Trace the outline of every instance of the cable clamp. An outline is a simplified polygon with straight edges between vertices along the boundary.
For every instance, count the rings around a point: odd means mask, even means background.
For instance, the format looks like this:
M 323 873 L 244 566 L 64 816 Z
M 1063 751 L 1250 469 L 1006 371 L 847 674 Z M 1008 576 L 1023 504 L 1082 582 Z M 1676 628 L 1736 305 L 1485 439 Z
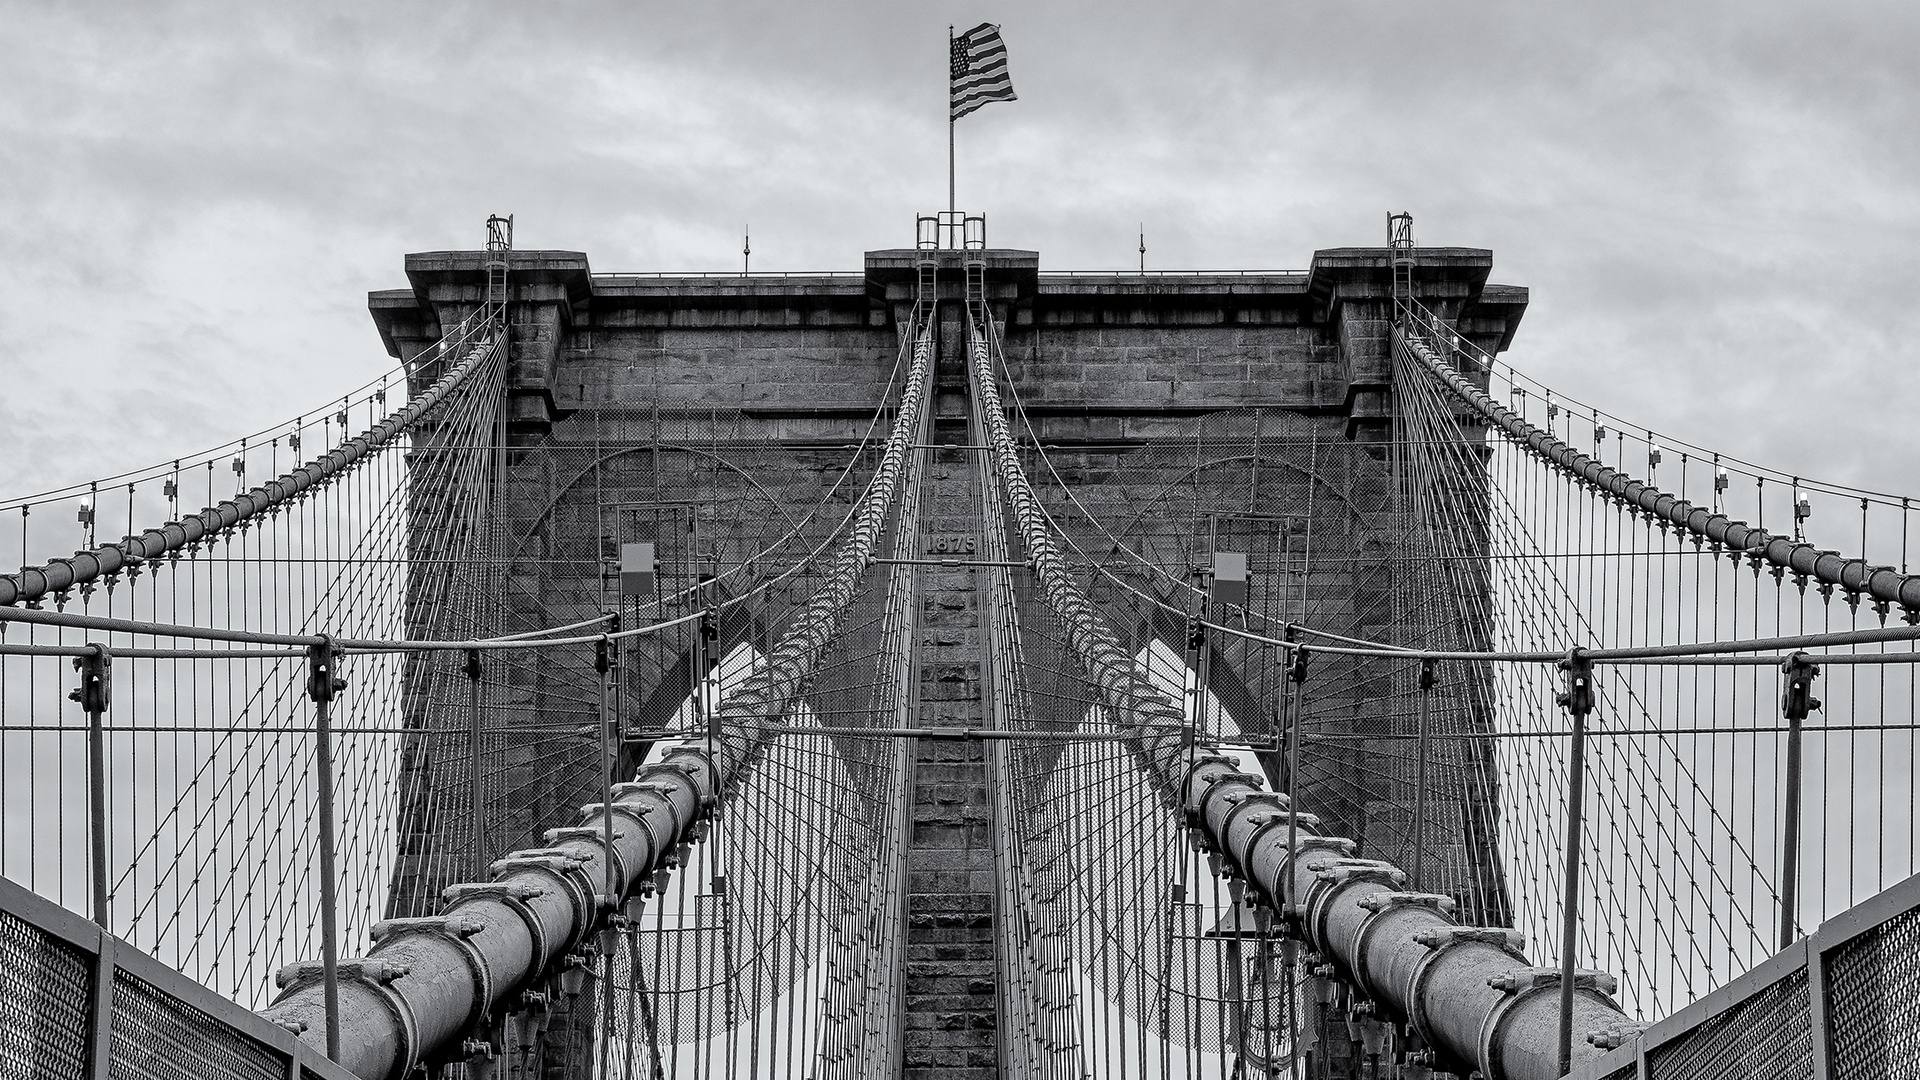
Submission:
M 1293 857 L 1308 860 L 1303 864 L 1309 872 L 1319 872 L 1352 855 L 1357 849 L 1357 842 L 1345 837 L 1314 834 L 1297 836 L 1293 848 Z M 1313 855 L 1332 854 L 1335 859 L 1312 859 Z M 1291 869 L 1283 865 L 1283 872 Z
M 338 961 L 336 967 L 337 977 L 384 986 L 410 973 L 410 967 L 370 957 Z M 324 963 L 317 961 L 306 961 L 281 967 L 275 977 L 276 985 L 285 990 L 324 978 Z
M 1473 945 L 1492 947 L 1514 963 L 1525 965 L 1530 962 L 1521 950 L 1526 940 L 1520 932 L 1506 928 L 1447 926 L 1418 931 L 1413 936 L 1413 940 L 1431 950 L 1417 961 L 1405 985 L 1405 998 L 1409 1003 L 1409 1014 L 1416 1030 L 1427 1044 L 1436 1044 L 1440 1041 L 1438 1033 L 1429 1027 L 1426 1020 L 1427 1010 L 1423 1004 L 1432 995 L 1431 980 L 1434 972 L 1454 950 Z M 1467 963 L 1484 962 L 1484 957 L 1468 957 Z
M 682 789 L 677 785 L 645 781 L 618 782 L 612 786 L 611 793 L 616 801 L 633 794 L 648 793 L 663 795 L 670 795 Z
M 1588 1033 L 1586 1039 L 1592 1045 L 1603 1050 L 1617 1049 L 1645 1032 L 1651 1025 L 1644 1022 L 1630 1021 L 1624 1023 Z
M 1350 954 L 1356 984 L 1375 997 L 1390 996 L 1402 988 L 1382 981 L 1370 967 L 1371 941 L 1398 912 L 1415 912 L 1419 923 L 1431 924 L 1433 920 L 1449 918 L 1456 905 L 1453 898 L 1439 894 L 1398 891 L 1376 891 L 1360 897 L 1355 905 L 1368 913 L 1359 922 Z M 1341 886 L 1335 885 L 1319 891 L 1325 896 L 1340 890 Z M 1356 868 L 1370 875 L 1375 871 L 1370 868 Z M 1325 933 L 1324 920 L 1320 928 Z
M 1360 908 L 1376 914 L 1403 907 L 1422 907 L 1431 909 L 1443 915 L 1451 915 L 1458 905 L 1452 897 L 1441 894 L 1406 892 L 1380 892 L 1362 898 L 1356 903 Z
M 468 967 L 473 982 L 474 1003 L 464 1023 L 473 1024 L 485 1016 L 493 997 L 495 987 L 490 961 L 469 938 L 487 929 L 489 924 L 484 919 L 455 913 L 435 917 L 392 919 L 377 922 L 370 932 L 374 940 L 384 943 L 411 935 L 427 935 L 447 941 L 457 946 Z
M 564 868 L 571 871 L 577 869 L 585 862 L 566 849 L 554 847 L 519 849 L 509 853 L 493 865 L 490 869 L 496 869 L 506 862 L 525 862 L 537 860 L 562 861 L 571 864 Z
M 1233 807 L 1222 823 L 1222 833 L 1228 832 L 1241 820 L 1252 822 L 1262 821 L 1268 816 L 1260 812 L 1264 806 L 1282 814 L 1288 810 L 1289 804 L 1284 794 L 1263 790 L 1246 792 L 1230 792 L 1223 796 Z
M 1199 820 L 1203 821 L 1207 819 L 1209 803 L 1216 797 L 1223 799 L 1231 806 L 1254 794 L 1264 793 L 1265 777 L 1237 770 L 1200 777 L 1201 766 L 1196 766 L 1189 774 L 1188 804 L 1195 812 Z M 1208 786 L 1195 797 L 1191 785 L 1197 780 L 1204 780 Z M 1235 784 L 1251 787 L 1253 791 L 1222 791 L 1223 787 Z
M 391 963 L 375 957 L 339 961 L 335 969 L 340 979 L 359 983 L 371 990 L 391 1014 L 398 1029 L 398 1059 L 408 1062 L 415 1060 L 420 1048 L 419 1027 L 411 1006 L 406 997 L 392 988 L 391 984 L 411 972 L 407 965 Z M 276 975 L 276 983 L 283 988 L 282 1001 L 291 994 L 324 978 L 324 964 L 310 961 L 284 967 Z
M 490 874 L 497 880 L 521 873 L 529 872 L 545 874 L 565 891 L 576 913 L 574 938 L 584 940 L 590 915 L 593 911 L 594 882 L 587 880 L 582 861 L 564 852 L 551 849 L 529 849 L 510 853 L 490 866 Z M 571 950 L 578 941 L 552 942 L 555 954 Z M 543 962 L 551 958 L 543 952 Z
M 458 883 L 447 888 L 442 895 L 444 903 L 451 907 L 471 902 L 494 901 L 507 908 L 520 918 L 525 925 L 532 941 L 534 955 L 543 965 L 551 954 L 543 922 L 529 905 L 528 901 L 547 894 L 549 890 L 526 882 Z
M 1514 1017 L 1539 1010 L 1532 1004 L 1542 995 L 1557 994 L 1561 983 L 1560 969 L 1556 967 L 1517 968 L 1487 979 L 1488 986 L 1504 994 L 1484 1019 L 1476 1042 L 1480 1061 L 1491 1064 L 1497 1062 L 1497 1048 L 1506 1044 L 1508 1027 L 1516 1021 Z M 1574 983 L 1577 988 L 1600 995 L 1617 1010 L 1619 1006 L 1611 999 L 1618 983 L 1610 974 L 1582 969 L 1575 972 Z M 1508 1073 L 1489 1069 L 1489 1080 L 1508 1080 Z
M 1508 994 L 1517 994 L 1532 990 L 1558 987 L 1561 983 L 1561 969 L 1557 967 L 1533 967 L 1510 972 L 1488 978 L 1487 983 L 1490 987 Z M 1590 969 L 1576 969 L 1574 973 L 1575 988 L 1590 990 L 1611 996 L 1618 990 L 1618 981 L 1612 974 Z
M 1804 652 L 1796 652 L 1781 665 L 1783 674 L 1782 711 L 1786 719 L 1803 721 L 1808 718 L 1811 711 L 1820 709 L 1823 703 L 1812 695 L 1813 680 L 1820 675 L 1820 669 Z
M 1336 887 L 1352 883 L 1365 882 L 1377 882 L 1398 887 L 1405 884 L 1408 875 L 1393 864 L 1378 860 L 1351 858 L 1341 858 L 1333 860 L 1308 864 L 1308 868 L 1318 880 Z
M 415 918 L 398 918 L 382 920 L 371 927 L 370 936 L 376 942 L 381 942 L 391 936 L 419 933 L 428 933 L 464 939 L 479 933 L 487 928 L 487 922 L 476 917 L 449 914 L 438 916 Z
M 1283 827 L 1292 824 L 1302 829 L 1317 830 L 1323 820 L 1318 815 L 1304 812 L 1296 813 L 1283 809 L 1272 813 L 1257 813 L 1249 814 L 1246 819 L 1249 824 L 1260 826 L 1271 824 Z
M 657 808 L 663 808 L 671 815 L 672 823 L 667 830 L 667 840 L 676 837 L 687 822 L 683 822 L 681 812 L 675 798 L 698 794 L 686 784 L 642 780 L 613 785 L 611 793 L 615 800 L 615 811 L 632 813 L 643 828 L 648 824 L 643 818 Z M 659 806 L 642 803 L 629 803 L 622 800 L 634 795 L 648 795 L 659 800 Z M 696 806 L 692 813 L 699 813 Z
M 545 842 L 550 846 L 572 841 L 604 841 L 607 835 L 604 827 L 587 825 L 559 827 L 546 830 L 542 835 Z M 589 804 L 582 807 L 582 813 L 589 816 L 599 814 L 603 808 L 603 804 Z M 625 837 L 626 833 L 616 830 L 611 834 L 615 840 Z
M 1525 948 L 1526 938 L 1520 931 L 1495 927 L 1448 927 L 1418 932 L 1412 936 L 1415 942 L 1435 951 L 1443 950 L 1456 944 L 1471 943 L 1490 944 L 1517 951 Z
M 1591 713 L 1595 705 L 1594 675 L 1592 662 L 1580 648 L 1574 648 L 1556 665 L 1563 674 L 1564 689 L 1556 695 L 1555 702 L 1573 715 L 1583 717 Z
M 546 894 L 547 890 L 527 883 L 463 883 L 450 886 L 443 891 L 442 900 L 450 906 L 469 900 L 488 899 L 498 899 L 524 902 Z

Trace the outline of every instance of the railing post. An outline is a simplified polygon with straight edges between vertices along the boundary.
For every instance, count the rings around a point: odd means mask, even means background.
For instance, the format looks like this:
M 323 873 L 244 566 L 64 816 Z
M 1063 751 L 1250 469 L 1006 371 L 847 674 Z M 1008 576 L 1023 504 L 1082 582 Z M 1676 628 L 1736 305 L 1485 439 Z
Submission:
M 614 849 L 613 814 L 614 757 L 615 745 L 612 735 L 613 720 L 609 700 L 609 682 L 615 663 L 615 644 L 609 633 L 603 633 L 595 643 L 594 668 L 599 686 L 598 704 L 599 754 L 601 759 L 603 844 L 610 854 Z M 622 885 L 616 881 L 613 861 L 610 857 L 603 859 L 602 894 L 598 900 L 596 918 L 609 914 L 617 908 L 621 899 Z M 609 620 L 610 632 L 619 632 L 619 622 L 617 614 Z
M 1417 761 L 1411 889 L 1416 892 L 1424 891 L 1425 831 L 1427 808 L 1430 702 L 1431 692 L 1436 680 L 1434 660 L 1428 658 L 1421 661 L 1418 685 L 1420 691 L 1417 734 Z
M 315 710 L 315 764 L 320 835 L 318 844 L 322 933 L 322 963 L 327 1055 L 330 1061 L 340 1060 L 340 1028 L 338 986 L 337 888 L 335 861 L 335 803 L 330 706 L 337 693 L 348 685 L 336 672 L 337 655 L 331 639 L 323 634 L 319 642 L 308 649 L 309 673 L 306 690 Z
M 486 868 L 485 853 L 486 834 L 483 759 L 484 754 L 481 699 L 481 679 L 483 671 L 479 649 L 469 649 L 466 653 L 465 673 L 469 680 L 469 784 L 472 807 L 470 826 L 470 880 L 480 881 Z
M 1305 937 L 1294 868 L 1298 865 L 1299 841 L 1299 787 L 1301 744 L 1300 718 L 1302 714 L 1304 683 L 1308 673 L 1308 653 L 1305 645 L 1297 643 L 1296 627 L 1290 622 L 1283 631 L 1284 640 L 1295 644 L 1288 662 L 1285 692 L 1285 720 L 1287 799 L 1287 833 L 1288 871 L 1283 881 L 1283 918 L 1288 928 L 1285 944 L 1287 1003 L 1289 1043 L 1289 1077 L 1300 1063 L 1300 1037 L 1306 1022 L 1299 998 L 1300 941 Z
M 711 758 L 721 747 L 718 728 L 718 689 L 709 687 L 709 679 L 719 641 L 719 611 L 713 599 L 709 594 L 692 645 L 692 686 L 694 698 L 693 722 L 707 741 L 707 751 Z
M 115 939 L 103 926 L 98 937 L 98 948 L 94 958 L 94 984 L 90 1006 L 91 1018 L 90 1031 L 89 1080 L 110 1080 L 112 1049 L 112 1017 L 115 1001 L 116 972 Z
M 1563 898 L 1563 931 L 1561 957 L 1558 1045 L 1558 1067 L 1561 1075 L 1571 1070 L 1572 1029 L 1579 916 L 1578 894 L 1582 839 L 1586 721 L 1595 703 L 1592 662 L 1576 647 L 1558 665 L 1564 676 L 1565 688 L 1555 699 L 1572 718 L 1572 739 L 1569 754 L 1567 836 L 1564 856 L 1566 865 Z
M 615 718 L 610 703 L 610 684 L 617 665 L 617 641 L 609 635 L 621 630 L 620 614 L 616 611 L 608 615 L 607 630 L 596 642 L 594 666 L 599 688 L 599 747 L 602 771 L 601 807 L 603 855 L 603 889 L 593 918 L 596 925 L 610 927 L 623 899 L 624 882 L 616 879 L 613 859 L 614 839 L 613 786 L 618 745 L 614 731 Z M 603 1032 L 612 1033 L 614 1024 L 614 995 L 612 991 L 617 938 L 604 931 L 601 937 L 602 963 L 601 1023 Z M 613 1039 L 599 1038 L 598 1075 L 609 1076 Z M 582 958 L 582 968 L 589 962 Z
M 1785 772 L 1785 805 L 1783 809 L 1779 933 L 1779 947 L 1785 949 L 1795 938 L 1802 798 L 1802 747 L 1803 725 L 1810 712 L 1822 704 L 1811 696 L 1813 682 L 1820 670 L 1803 653 L 1794 653 L 1782 666 L 1784 678 L 1782 705 L 1788 724 Z
M 91 903 L 93 921 L 104 930 L 109 930 L 108 879 L 109 844 L 106 803 L 105 748 L 104 716 L 111 703 L 111 657 L 104 647 L 90 643 L 89 654 L 73 658 L 73 665 L 80 674 L 80 685 L 69 693 L 69 700 L 80 704 L 88 719 L 88 742 Z

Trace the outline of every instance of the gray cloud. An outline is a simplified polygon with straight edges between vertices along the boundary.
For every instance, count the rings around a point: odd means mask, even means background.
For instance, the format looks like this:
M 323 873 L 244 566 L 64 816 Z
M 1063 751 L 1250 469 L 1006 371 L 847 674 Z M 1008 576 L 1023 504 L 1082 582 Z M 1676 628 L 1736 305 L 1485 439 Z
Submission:
M 1920 440 L 1900 408 L 1920 390 L 1909 285 L 1920 246 L 1914 10 L 1895 4 L 1350 4 L 1280 4 L 732 4 L 372 5 L 326 11 L 255 5 L 6 5 L 0 71 L 0 369 L 9 404 L 0 432 L 0 491 L 17 494 L 217 442 L 374 375 L 387 363 L 363 310 L 364 290 L 398 285 L 403 252 L 475 244 L 487 212 L 516 212 L 522 245 L 582 248 L 602 270 L 734 266 L 741 223 L 753 222 L 756 267 L 856 268 L 861 250 L 905 242 L 913 213 L 944 202 L 944 24 L 1002 21 L 1021 98 L 962 121 L 961 203 L 990 214 L 995 242 L 1039 249 L 1050 267 L 1129 266 L 1144 221 L 1152 266 L 1303 266 L 1314 247 L 1378 243 L 1387 210 L 1414 210 L 1424 242 L 1492 247 L 1500 279 L 1532 286 L 1535 301 L 1510 360 L 1540 378 L 1651 426 L 1804 474 L 1897 489 L 1914 487 Z

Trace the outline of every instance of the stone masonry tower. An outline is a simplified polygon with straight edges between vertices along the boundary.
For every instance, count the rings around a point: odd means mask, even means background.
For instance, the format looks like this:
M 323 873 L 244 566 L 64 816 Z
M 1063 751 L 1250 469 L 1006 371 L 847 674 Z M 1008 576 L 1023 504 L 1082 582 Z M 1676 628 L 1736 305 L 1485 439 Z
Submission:
M 1054 273 L 1035 251 L 988 248 L 985 290 L 1027 420 L 1067 483 L 1119 524 L 1120 538 L 1171 567 L 1190 566 L 1216 546 L 1251 552 L 1257 597 L 1274 614 L 1377 640 L 1405 640 L 1417 615 L 1393 589 L 1393 379 L 1389 340 L 1393 281 L 1386 247 L 1317 250 L 1305 271 L 1280 273 Z M 596 274 L 579 251 L 510 252 L 511 354 L 507 370 L 499 550 L 506 565 L 493 632 L 572 623 L 606 609 L 611 555 L 625 542 L 652 542 L 663 582 L 695 582 L 753 551 L 759 521 L 800 521 L 823 499 L 845 506 L 835 473 L 884 400 L 916 293 L 913 249 L 867 251 L 862 271 L 820 276 Z M 905 1076 L 965 1080 L 997 1076 L 1003 1038 L 995 993 L 995 876 L 982 752 L 978 743 L 921 740 L 914 752 L 905 907 Z M 1362 664 L 1327 664 L 1310 687 L 1312 769 L 1296 779 L 1302 803 L 1378 858 L 1404 858 L 1412 781 L 1391 760 L 1406 710 Z M 983 500 L 974 461 L 958 253 L 949 253 L 939 297 L 931 443 L 920 483 L 919 552 L 969 551 Z M 488 790 L 480 795 L 494 854 L 531 843 L 599 790 L 590 738 L 501 733 L 487 745 Z M 967 567 L 930 567 L 920 576 L 917 626 L 918 726 L 983 727 L 981 583 Z M 466 773 L 425 738 L 409 751 L 410 785 L 400 812 L 404 843 L 390 907 L 397 914 L 428 914 L 443 886 L 467 871 L 442 853 L 465 848 L 465 827 L 444 812 Z M 388 350 L 406 362 L 484 301 L 488 282 L 483 251 L 440 251 L 406 257 L 407 288 L 371 293 L 371 313 Z M 1526 289 L 1489 283 L 1490 252 L 1460 247 L 1420 250 L 1415 296 L 1489 353 L 1508 345 L 1527 305 Z M 692 685 L 690 644 L 678 637 L 621 660 L 625 770 L 637 762 Z M 1441 830 L 1456 847 L 1439 890 L 1478 900 L 1470 920 L 1508 919 L 1493 841 L 1494 791 L 1461 798 Z M 592 726 L 591 671 L 563 660 L 498 673 L 496 707 L 545 731 Z M 1245 731 L 1272 731 L 1252 703 L 1272 678 L 1243 651 L 1220 645 L 1208 666 L 1211 687 Z M 1115 627 L 1135 647 L 1184 644 L 1177 618 Z M 1254 455 L 1208 455 L 1207 441 L 1226 431 L 1253 432 Z M 721 636 L 762 642 L 780 630 L 744 613 Z M 1278 783 L 1283 755 L 1263 753 L 1260 766 Z M 1304 551 L 1329 570 L 1305 572 Z M 1234 506 L 1201 505 L 1231 492 Z

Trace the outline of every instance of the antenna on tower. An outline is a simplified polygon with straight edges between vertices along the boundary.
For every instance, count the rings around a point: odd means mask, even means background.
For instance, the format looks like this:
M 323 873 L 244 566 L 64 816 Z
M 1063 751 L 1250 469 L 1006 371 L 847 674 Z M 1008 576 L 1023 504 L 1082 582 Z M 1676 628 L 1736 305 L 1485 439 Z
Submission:
M 743 276 L 748 276 L 750 269 L 750 222 L 743 226 Z

